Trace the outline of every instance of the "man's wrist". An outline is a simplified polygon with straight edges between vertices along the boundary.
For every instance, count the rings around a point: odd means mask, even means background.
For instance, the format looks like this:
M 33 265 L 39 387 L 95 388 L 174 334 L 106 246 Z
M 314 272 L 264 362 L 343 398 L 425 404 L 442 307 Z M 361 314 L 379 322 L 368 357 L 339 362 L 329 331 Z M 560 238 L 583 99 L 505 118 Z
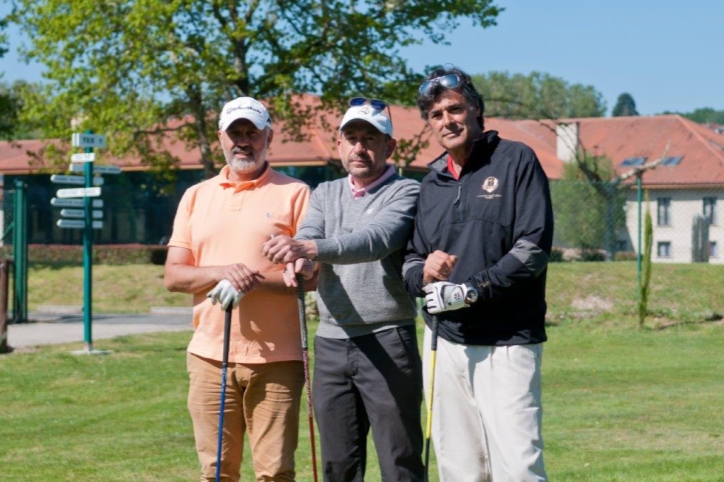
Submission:
M 317 246 L 315 240 L 305 240 L 301 241 L 303 248 L 304 253 L 304 257 L 312 261 L 313 261 L 317 258 L 318 254 Z
M 464 300 L 466 305 L 471 305 L 477 302 L 479 298 L 479 294 L 477 290 L 472 283 L 464 283 L 466 290 Z

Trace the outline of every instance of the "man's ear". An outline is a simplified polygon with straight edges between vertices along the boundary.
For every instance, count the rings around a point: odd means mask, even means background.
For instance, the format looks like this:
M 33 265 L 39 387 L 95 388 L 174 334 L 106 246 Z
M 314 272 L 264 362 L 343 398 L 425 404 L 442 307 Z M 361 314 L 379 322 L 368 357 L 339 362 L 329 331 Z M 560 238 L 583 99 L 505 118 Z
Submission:
M 269 147 L 272 141 L 274 132 L 273 130 L 269 129 L 267 137 L 267 147 Z
M 390 138 L 387 142 L 387 146 L 386 155 L 385 159 L 389 159 L 396 148 L 397 142 L 395 138 Z

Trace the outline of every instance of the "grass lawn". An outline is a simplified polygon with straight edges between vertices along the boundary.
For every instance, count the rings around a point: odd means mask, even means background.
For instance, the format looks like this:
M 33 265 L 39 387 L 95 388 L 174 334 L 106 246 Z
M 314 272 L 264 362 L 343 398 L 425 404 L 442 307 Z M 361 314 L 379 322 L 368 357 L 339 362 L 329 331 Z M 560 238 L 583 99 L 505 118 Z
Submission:
M 548 290 L 549 308 L 549 342 L 545 345 L 543 366 L 545 462 L 551 481 L 724 481 L 724 325 L 720 318 L 724 310 L 724 267 L 707 265 L 655 265 L 649 315 L 644 329 L 636 328 L 635 263 L 616 263 L 558 263 L 550 266 Z M 113 350 L 109 356 L 78 356 L 68 353 L 82 344 L 46 346 L 33 351 L 0 356 L 0 480 L 27 481 L 198 481 L 198 466 L 186 404 L 185 348 L 191 333 L 180 332 L 116 338 L 103 341 L 103 348 Z M 97 266 L 94 271 L 94 312 L 146 312 L 150 306 L 185 306 L 189 297 L 164 293 L 161 266 L 125 267 Z M 82 279 L 77 267 L 34 266 L 29 274 L 31 311 L 40 304 L 83 304 L 77 293 Z M 306 409 L 303 401 L 297 462 L 299 481 L 312 481 Z M 380 480 L 374 450 L 370 450 L 367 481 Z M 253 480 L 248 458 L 244 465 L 242 480 Z M 438 480 L 433 469 L 431 480 Z
M 623 330 L 593 331 L 581 326 L 552 327 L 544 356 L 544 430 L 547 468 L 552 481 L 724 481 L 724 432 L 722 367 L 724 363 L 724 327 L 715 324 L 685 325 L 663 330 Z M 80 356 L 68 354 L 81 345 L 48 346 L 31 353 L 18 353 L 0 358 L 0 464 L 3 480 L 24 481 L 92 480 L 97 481 L 196 481 L 199 468 L 193 446 L 192 431 L 185 404 L 187 383 L 184 354 L 189 332 L 126 337 L 104 341 L 104 348 L 115 352 L 107 356 Z M 298 457 L 298 481 L 312 481 L 306 411 L 303 405 Z M 367 480 L 380 480 L 372 450 Z M 244 464 L 244 480 L 253 480 L 248 462 Z

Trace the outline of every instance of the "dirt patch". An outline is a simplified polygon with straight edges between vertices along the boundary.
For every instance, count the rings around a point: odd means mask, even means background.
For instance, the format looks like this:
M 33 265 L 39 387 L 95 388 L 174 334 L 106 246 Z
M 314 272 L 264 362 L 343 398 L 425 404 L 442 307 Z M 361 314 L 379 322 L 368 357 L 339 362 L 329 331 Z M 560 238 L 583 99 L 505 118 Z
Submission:
M 612 302 L 593 295 L 590 295 L 584 298 L 577 298 L 573 300 L 570 307 L 580 310 L 603 312 L 609 311 L 614 307 Z

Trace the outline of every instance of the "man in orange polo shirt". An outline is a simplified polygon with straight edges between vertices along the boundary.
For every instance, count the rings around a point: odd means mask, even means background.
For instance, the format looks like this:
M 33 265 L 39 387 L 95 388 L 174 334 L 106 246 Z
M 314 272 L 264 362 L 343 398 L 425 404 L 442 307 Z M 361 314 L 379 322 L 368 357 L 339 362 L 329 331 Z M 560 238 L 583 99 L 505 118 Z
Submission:
M 215 475 L 222 365 L 224 309 L 231 302 L 234 306 L 228 360 L 221 474 L 224 481 L 239 481 L 244 433 L 248 435 L 257 480 L 291 481 L 295 479 L 294 456 L 298 440 L 298 418 L 304 377 L 295 289 L 286 287 L 282 277 L 282 266 L 269 261 L 262 255 L 261 244 L 275 235 L 294 236 L 307 207 L 310 189 L 304 183 L 271 170 L 265 156 L 273 137 L 271 120 L 265 106 L 250 97 L 243 97 L 227 103 L 221 112 L 218 135 L 227 163 L 218 176 L 191 187 L 184 194 L 177 211 L 165 269 L 165 283 L 168 290 L 193 294 L 193 320 L 195 331 L 188 348 L 187 363 L 190 379 L 188 405 L 193 424 L 197 450 L 202 469 L 202 480 L 214 481 Z

